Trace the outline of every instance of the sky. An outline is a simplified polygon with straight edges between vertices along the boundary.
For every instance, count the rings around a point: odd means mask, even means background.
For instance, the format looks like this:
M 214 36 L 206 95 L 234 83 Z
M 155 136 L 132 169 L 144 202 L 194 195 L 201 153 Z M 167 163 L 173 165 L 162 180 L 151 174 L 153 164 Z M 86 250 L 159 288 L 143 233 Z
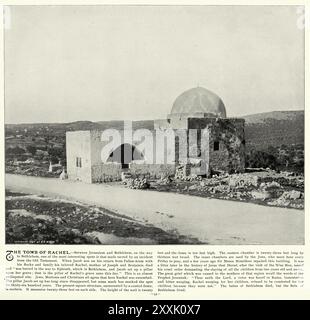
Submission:
M 299 110 L 304 108 L 304 31 L 297 27 L 298 12 L 296 6 L 9 6 L 10 24 L 5 33 L 5 123 L 66 122 L 82 120 L 91 121 L 157 119 L 165 118 L 169 114 L 175 99 L 184 91 L 199 85 L 213 91 L 223 99 L 229 117 L 233 117 L 277 110 Z

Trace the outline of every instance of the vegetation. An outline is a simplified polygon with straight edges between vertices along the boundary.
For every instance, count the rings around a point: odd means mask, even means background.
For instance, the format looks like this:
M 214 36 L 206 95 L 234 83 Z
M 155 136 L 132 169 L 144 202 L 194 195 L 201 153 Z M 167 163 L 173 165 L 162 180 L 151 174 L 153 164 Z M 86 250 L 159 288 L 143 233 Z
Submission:
M 297 145 L 282 145 L 278 147 L 269 146 L 263 150 L 259 150 L 252 148 L 246 152 L 246 167 L 251 168 L 269 168 L 275 170 L 283 170 L 299 172 L 303 172 L 304 168 L 304 147 L 302 143 Z

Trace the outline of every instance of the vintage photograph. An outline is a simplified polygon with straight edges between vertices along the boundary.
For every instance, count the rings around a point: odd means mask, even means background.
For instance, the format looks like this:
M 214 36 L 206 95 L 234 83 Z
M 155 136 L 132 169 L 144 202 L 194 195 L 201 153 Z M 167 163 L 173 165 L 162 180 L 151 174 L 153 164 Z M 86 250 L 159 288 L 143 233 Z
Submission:
M 96 5 L 66 6 L 39 5 L 35 6 L 6 6 L 4 12 L 5 184 L 5 224 L 6 244 L 194 245 L 304 245 L 304 158 L 305 48 L 304 12 L 302 6 L 214 6 Z

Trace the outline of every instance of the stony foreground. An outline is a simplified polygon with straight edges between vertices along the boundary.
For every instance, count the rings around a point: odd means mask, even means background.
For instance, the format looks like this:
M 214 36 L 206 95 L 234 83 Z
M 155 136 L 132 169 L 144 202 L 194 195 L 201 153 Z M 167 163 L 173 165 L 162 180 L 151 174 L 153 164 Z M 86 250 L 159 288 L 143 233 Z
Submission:
M 248 202 L 264 205 L 300 209 L 304 209 L 304 177 L 301 175 L 297 175 L 287 172 L 278 173 L 272 170 L 263 170 L 265 171 L 230 175 L 226 174 L 215 176 L 211 178 L 203 178 L 194 175 L 188 176 L 165 177 L 161 179 L 150 181 L 146 178 L 142 179 L 136 179 L 128 178 L 122 183 L 126 186 L 133 189 L 152 189 L 157 191 L 161 191 L 185 194 L 218 199 Z
M 200 243 L 220 244 L 304 244 L 304 210 L 253 204 L 246 201 L 235 201 L 218 199 L 201 196 L 196 196 L 171 192 L 158 192 L 146 190 L 133 190 L 122 185 L 96 184 L 90 184 L 50 178 L 34 177 L 6 174 L 6 188 L 12 191 L 34 194 L 43 194 L 60 202 L 70 200 L 82 203 L 89 207 L 95 206 L 108 209 L 139 224 L 146 225 L 151 225 L 164 231 L 169 234 L 175 234 L 171 230 L 176 230 L 177 234 L 183 235 L 188 239 L 198 239 Z M 138 229 L 134 237 L 141 237 Z
M 6 243 L 30 243 L 53 244 L 161 244 L 188 244 L 199 243 L 198 239 L 192 239 L 179 235 L 176 231 L 166 232 L 153 226 L 140 224 L 133 220 L 104 209 L 93 206 L 88 206 L 68 201 L 62 201 L 53 199 L 47 197 L 6 191 Z

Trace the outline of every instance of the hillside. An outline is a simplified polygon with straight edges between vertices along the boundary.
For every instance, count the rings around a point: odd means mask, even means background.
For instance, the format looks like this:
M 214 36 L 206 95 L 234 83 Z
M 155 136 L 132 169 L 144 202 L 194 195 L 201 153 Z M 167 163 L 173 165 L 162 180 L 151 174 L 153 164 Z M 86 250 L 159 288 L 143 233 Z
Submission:
M 276 111 L 249 115 L 242 117 L 246 120 L 245 127 L 246 144 L 249 149 L 253 148 L 262 150 L 269 146 L 277 147 L 283 144 L 287 145 L 300 144 L 304 144 L 304 110 L 299 111 Z M 59 143 L 64 143 L 65 135 L 65 131 L 86 130 L 93 130 L 91 129 L 104 130 L 110 128 L 119 129 L 123 129 L 123 121 L 117 120 L 112 121 L 100 121 L 96 122 L 88 121 L 79 121 L 68 123 L 46 123 L 24 124 L 10 124 L 6 125 L 6 138 L 11 137 L 12 139 L 6 141 L 8 145 L 13 145 L 17 143 L 15 136 L 22 133 L 23 136 L 29 136 L 31 142 L 33 137 L 37 137 L 46 138 L 46 140 L 56 139 Z M 145 120 L 143 121 L 133 121 L 133 130 L 142 128 L 153 129 L 153 120 Z
M 96 122 L 88 121 L 79 121 L 67 123 L 41 123 L 9 124 L 5 124 L 6 134 L 14 133 L 17 131 L 21 132 L 28 131 L 47 131 L 56 132 L 60 134 L 67 131 L 90 130 L 104 130 L 110 128 L 119 129 L 123 128 L 124 121 L 118 120 L 112 120 L 110 121 L 100 121 Z M 142 120 L 138 121 L 132 121 L 133 129 L 141 129 L 139 128 L 148 129 L 153 129 L 154 125 L 152 120 Z
M 269 146 L 277 147 L 283 144 L 287 145 L 298 144 L 304 144 L 304 110 L 298 111 L 278 111 L 248 115 L 243 117 L 246 121 L 245 129 L 246 143 L 249 148 L 255 147 L 257 149 L 264 149 Z
M 254 114 L 243 116 L 247 123 L 252 123 L 265 122 L 263 121 L 267 119 L 286 120 L 296 120 L 304 116 L 304 112 L 303 110 L 299 110 L 297 111 L 276 111 L 261 113 Z

